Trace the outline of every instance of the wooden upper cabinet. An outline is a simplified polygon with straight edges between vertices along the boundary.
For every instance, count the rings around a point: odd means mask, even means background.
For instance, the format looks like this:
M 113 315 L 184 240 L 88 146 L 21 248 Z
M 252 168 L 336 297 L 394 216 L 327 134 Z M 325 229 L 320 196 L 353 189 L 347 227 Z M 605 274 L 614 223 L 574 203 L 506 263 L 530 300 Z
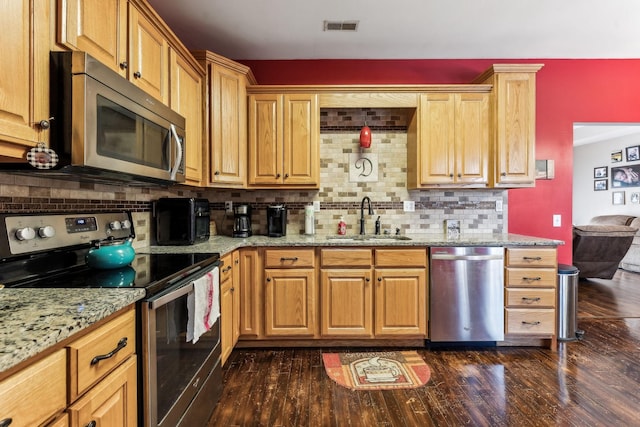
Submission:
M 493 120 L 493 132 L 491 136 L 494 149 L 492 173 L 494 186 L 507 188 L 514 187 L 531 187 L 535 185 L 535 128 L 536 124 L 535 115 L 536 98 L 535 75 L 538 70 L 542 68 L 542 64 L 496 64 L 476 79 L 474 83 L 487 83 L 493 85 L 493 96 L 491 108 Z
M 319 188 L 319 111 L 317 94 L 277 94 L 262 93 L 249 95 L 249 173 L 248 186 L 255 187 Z
M 49 143 L 49 131 L 39 125 L 40 121 L 49 119 L 49 70 L 50 34 L 50 21 L 51 13 L 49 0 L 1 0 L 0 5 L 2 12 L 0 16 L 0 26 L 3 30 L 3 46 L 0 64 L 0 158 L 26 159 L 26 151 L 40 142 Z
M 489 144 L 489 93 L 431 93 L 433 94 L 421 94 L 417 120 L 418 131 L 415 137 L 408 140 L 408 188 L 441 187 L 484 187 L 488 186 Z
M 157 25 L 148 18 L 130 2 L 129 7 L 129 56 L 128 79 L 149 94 L 167 104 L 169 103 L 168 82 L 169 63 L 168 58 L 168 42 Z
M 104 0 L 99 2 L 79 0 L 58 0 L 58 27 L 57 42 L 61 45 L 73 50 L 85 51 L 115 71 L 126 77 L 127 73 L 127 0 Z
M 170 107 L 185 118 L 186 122 L 185 137 L 186 141 L 185 158 L 185 184 L 199 186 L 203 184 L 203 167 L 206 154 L 206 147 L 203 143 L 204 132 L 203 127 L 203 85 L 204 75 L 203 71 L 197 64 L 193 63 L 174 49 L 170 49 L 170 71 L 169 75 L 171 92 Z
M 206 90 L 209 151 L 208 164 L 208 184 L 213 187 L 234 188 L 242 188 L 246 186 L 247 176 L 247 96 L 246 87 L 248 82 L 256 83 L 249 68 L 209 51 L 193 51 L 193 55 L 206 70 Z

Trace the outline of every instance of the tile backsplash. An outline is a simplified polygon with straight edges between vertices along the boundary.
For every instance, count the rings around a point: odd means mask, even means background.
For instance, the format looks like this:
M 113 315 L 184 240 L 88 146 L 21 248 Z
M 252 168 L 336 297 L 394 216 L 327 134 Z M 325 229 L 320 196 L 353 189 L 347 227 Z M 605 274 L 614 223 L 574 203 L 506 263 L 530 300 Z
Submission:
M 339 218 L 344 216 L 348 233 L 358 233 L 361 202 L 364 196 L 371 198 L 374 215 L 365 214 L 367 234 L 373 234 L 375 220 L 379 215 L 383 231 L 394 233 L 397 227 L 402 234 L 421 233 L 444 234 L 444 220 L 459 219 L 462 234 L 507 233 L 507 190 L 406 190 L 407 140 L 406 126 L 411 109 L 323 109 L 321 113 L 320 189 L 312 191 L 199 189 L 184 186 L 147 188 L 134 188 L 123 185 L 110 185 L 0 173 L 0 211 L 5 212 L 43 212 L 131 210 L 139 239 L 150 236 L 154 229 L 150 221 L 151 202 L 160 197 L 205 197 L 210 201 L 211 213 L 219 234 L 231 235 L 233 217 L 224 213 L 224 201 L 230 200 L 234 203 L 249 203 L 252 207 L 252 222 L 254 234 L 266 234 L 266 206 L 283 202 L 288 208 L 288 234 L 304 233 L 304 207 L 314 201 L 320 201 L 320 211 L 315 213 L 317 234 L 336 234 Z M 371 148 L 361 149 L 358 141 L 360 129 L 366 121 L 372 132 Z M 404 212 L 404 201 L 414 201 L 415 212 Z M 503 212 L 497 212 L 495 208 L 496 201 L 503 201 Z

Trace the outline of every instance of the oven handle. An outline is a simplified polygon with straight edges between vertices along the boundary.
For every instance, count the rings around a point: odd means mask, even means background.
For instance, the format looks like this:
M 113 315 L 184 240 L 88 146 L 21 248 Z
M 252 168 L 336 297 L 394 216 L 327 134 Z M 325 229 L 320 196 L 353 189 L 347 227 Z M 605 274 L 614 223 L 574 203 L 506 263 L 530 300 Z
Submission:
M 162 296 L 155 300 L 149 301 L 149 305 L 150 309 L 154 310 L 190 292 L 194 289 L 193 280 L 187 284 L 179 288 L 174 291 Z

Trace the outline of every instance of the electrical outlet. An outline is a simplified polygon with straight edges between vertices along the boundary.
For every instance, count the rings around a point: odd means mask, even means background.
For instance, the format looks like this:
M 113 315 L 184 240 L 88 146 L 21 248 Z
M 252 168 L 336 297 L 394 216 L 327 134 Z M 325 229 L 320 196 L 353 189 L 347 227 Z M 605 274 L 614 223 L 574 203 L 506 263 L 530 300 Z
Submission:
M 404 212 L 414 212 L 415 210 L 415 202 L 413 201 L 404 201 L 403 204 Z
M 554 214 L 553 217 L 553 227 L 561 227 L 561 215 L 559 214 Z
M 225 201 L 225 213 L 231 214 L 232 212 L 233 214 L 233 205 L 232 201 Z
M 320 210 L 320 201 L 313 201 L 313 207 L 315 212 L 319 212 Z
M 496 200 L 495 207 L 495 211 L 498 212 L 502 212 L 503 210 L 503 201 L 501 200 Z

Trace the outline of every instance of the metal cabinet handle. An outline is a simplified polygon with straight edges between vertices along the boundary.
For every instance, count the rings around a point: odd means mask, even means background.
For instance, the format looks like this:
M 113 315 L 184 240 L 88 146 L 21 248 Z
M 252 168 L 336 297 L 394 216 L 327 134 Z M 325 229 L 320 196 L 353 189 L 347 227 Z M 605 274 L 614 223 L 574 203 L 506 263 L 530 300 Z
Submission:
M 539 281 L 543 279 L 540 277 L 523 277 L 523 280 L 528 281 Z
M 525 257 L 527 256 L 523 257 L 523 260 L 530 261 L 540 261 L 543 259 L 540 257 Z
M 119 64 L 119 65 L 121 69 L 127 69 L 128 67 L 128 62 L 124 61 Z
M 501 175 L 502 177 L 503 175 L 503 177 L 507 175 L 506 172 L 502 172 Z
M 280 260 L 281 262 L 286 261 L 294 261 L 294 262 L 298 260 L 298 257 L 281 257 Z
M 141 72 L 139 71 L 137 71 L 133 73 L 133 76 L 136 78 L 141 78 Z
M 54 120 L 54 117 L 49 117 L 48 119 L 44 119 L 39 122 L 38 125 L 39 125 L 41 129 L 45 130 L 49 129 L 51 125 L 50 122 L 50 121 Z
M 234 262 L 236 265 L 239 264 L 239 260 L 237 259 L 235 259 Z
M 222 272 L 225 273 L 231 270 L 232 268 L 232 266 L 228 266 L 224 268 L 223 268 Z
M 277 173 L 276 176 L 276 178 L 280 178 L 281 177 L 280 173 Z
M 215 177 L 216 176 L 220 175 L 220 171 L 216 170 L 214 173 Z
M 286 179 L 290 176 L 289 175 L 287 172 L 284 176 L 285 180 Z
M 522 297 L 522 301 L 529 303 L 532 302 L 537 302 L 541 300 L 541 298 L 539 297 Z
M 107 359 L 113 357 L 113 356 L 127 345 L 127 337 L 122 337 L 119 341 L 115 349 L 108 353 L 104 355 L 100 355 L 96 356 L 91 360 L 90 365 L 94 365 L 98 363 L 99 361 Z
M 1 420 L 0 421 L 0 427 L 8 427 L 12 422 L 13 421 L 12 418 L 6 418 Z
M 379 277 L 377 278 L 378 282 L 382 282 L 382 277 Z
M 454 176 L 453 172 L 452 174 L 451 172 L 449 175 L 450 178 L 453 178 Z
M 95 427 L 97 426 L 97 422 L 94 420 L 90 421 L 87 425 L 86 423 L 86 427 Z
M 271 282 L 271 278 L 266 278 L 267 283 L 268 282 Z
M 540 321 L 536 321 L 532 322 L 522 321 L 521 323 L 524 325 L 530 325 L 535 326 L 540 324 L 541 323 Z
M 370 282 L 370 278 L 368 276 L 366 279 L 365 277 L 365 282 Z

